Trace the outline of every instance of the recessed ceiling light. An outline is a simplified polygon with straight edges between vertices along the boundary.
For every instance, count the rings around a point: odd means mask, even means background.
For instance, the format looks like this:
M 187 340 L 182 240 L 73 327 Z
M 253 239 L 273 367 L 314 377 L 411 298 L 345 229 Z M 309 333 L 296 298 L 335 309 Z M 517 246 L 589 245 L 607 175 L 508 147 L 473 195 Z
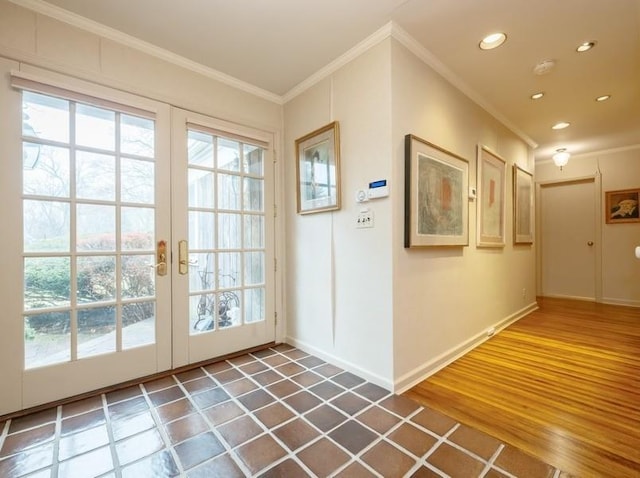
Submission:
M 595 100 L 598 102 L 602 102 L 607 100 L 611 98 L 611 95 L 604 95 L 597 97 Z
M 577 52 L 585 52 L 591 49 L 596 45 L 596 41 L 588 41 L 590 42 L 585 42 L 579 45 L 576 49 Z
M 479 47 L 483 50 L 488 50 L 496 48 L 503 44 L 506 40 L 506 34 L 499 32 L 500 33 L 495 33 L 485 36 L 479 44 Z
M 544 95 L 544 92 L 538 92 L 533 94 L 532 94 L 530 98 L 533 100 L 541 99 Z
M 566 122 L 559 122 L 552 126 L 552 129 L 556 130 L 560 130 L 568 127 L 569 125 L 570 127 L 570 123 Z

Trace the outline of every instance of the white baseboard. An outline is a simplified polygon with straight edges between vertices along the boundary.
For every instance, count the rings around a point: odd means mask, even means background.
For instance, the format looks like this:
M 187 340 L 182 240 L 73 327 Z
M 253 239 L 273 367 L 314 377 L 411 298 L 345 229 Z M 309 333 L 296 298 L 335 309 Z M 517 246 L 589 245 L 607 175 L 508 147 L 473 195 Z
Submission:
M 640 307 L 640 301 L 638 300 L 617 299 L 615 298 L 602 298 L 601 302 L 605 304 L 616 305 L 635 307 Z
M 402 376 L 395 381 L 393 389 L 395 393 L 400 394 L 442 369 L 467 353 L 490 338 L 486 331 L 477 334 L 466 341 L 450 349 L 439 356 L 418 367 Z M 535 302 L 494 324 L 495 331 L 492 335 L 496 334 L 521 318 L 538 309 L 538 304 Z
M 587 297 L 577 296 L 558 294 L 545 294 L 541 297 L 547 298 L 558 299 L 564 299 L 580 301 L 587 302 L 596 302 L 596 299 L 593 297 Z
M 286 336 L 285 342 L 319 358 L 331 364 L 342 368 L 370 382 L 380 386 L 389 391 L 393 391 L 393 384 L 391 380 L 381 376 L 336 356 L 328 353 L 305 342 L 290 336 Z

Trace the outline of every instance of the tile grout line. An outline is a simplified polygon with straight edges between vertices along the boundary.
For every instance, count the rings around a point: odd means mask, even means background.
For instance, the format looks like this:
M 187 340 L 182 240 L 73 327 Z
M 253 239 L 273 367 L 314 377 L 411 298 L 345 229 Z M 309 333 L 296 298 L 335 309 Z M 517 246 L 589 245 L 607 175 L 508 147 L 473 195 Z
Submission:
M 1 429 L 0 432 L 0 452 L 1 452 L 4 445 L 5 440 L 8 435 L 9 428 L 12 420 L 10 419 L 3 423 L 2 431 Z M 0 461 L 1 461 L 7 458 L 8 457 L 0 457 Z
M 355 415 L 350 415 L 345 411 L 338 408 L 327 400 L 317 395 L 310 391 L 308 386 L 302 385 L 295 381 L 293 382 L 302 387 L 301 390 L 292 393 L 281 398 L 277 397 L 266 388 L 286 380 L 290 380 L 294 377 L 321 366 L 321 364 L 311 368 L 302 366 L 307 369 L 295 375 L 286 376 L 282 379 L 260 387 L 266 392 L 273 396 L 276 400 L 276 402 L 288 408 L 294 413 L 293 417 L 278 424 L 275 429 L 280 428 L 285 425 L 298 419 L 302 419 L 320 433 L 320 435 L 297 449 L 288 453 L 286 456 L 270 464 L 258 472 L 256 476 L 272 468 L 285 461 L 290 457 L 294 459 L 297 463 L 304 465 L 302 469 L 308 470 L 312 476 L 316 476 L 297 456 L 297 454 L 312 446 L 323 438 L 327 439 L 332 444 L 345 451 L 350 458 L 347 462 L 331 473 L 339 472 L 340 469 L 348 467 L 352 463 L 357 461 L 356 455 L 352 454 L 349 450 L 344 449 L 341 445 L 333 440 L 328 434 L 351 419 L 355 418 Z M 342 414 L 346 413 L 346 420 L 325 432 L 316 427 L 315 425 L 307 420 L 303 415 L 310 413 L 324 405 L 326 405 Z M 319 404 L 305 411 L 304 414 L 297 411 L 285 401 L 285 399 L 303 391 L 305 391 L 320 400 Z M 331 401 L 349 392 L 356 393 L 353 389 L 368 382 L 364 381 L 348 389 L 335 382 L 330 381 L 344 391 L 330 398 Z M 285 451 L 290 448 L 276 436 L 272 432 L 274 428 L 267 429 L 265 425 L 260 423 L 270 436 L 280 444 L 284 446 Z M 283 376 L 283 374 L 276 369 L 286 364 L 284 363 L 274 366 L 257 358 L 273 371 Z M 329 380 L 334 377 L 346 371 L 341 371 L 329 377 L 321 376 L 324 378 L 318 384 Z M 374 406 L 378 402 L 374 402 L 357 412 L 358 414 Z M 299 360 L 311 355 L 308 355 L 299 359 L 295 359 L 285 356 L 289 362 L 295 363 Z M 365 449 L 369 449 L 381 440 L 377 440 Z M 270 404 L 255 410 L 254 412 L 272 405 Z M 240 372 L 244 373 L 248 378 L 253 378 L 240 369 Z M 274 357 L 271 354 L 265 358 Z M 367 398 L 363 396 L 366 401 L 371 402 Z M 225 422 L 227 423 L 234 421 L 236 419 Z M 233 363 L 229 365 L 235 366 Z M 236 399 L 240 397 L 232 397 Z
M 186 472 L 184 469 L 175 449 L 170 440 L 165 428 L 165 424 L 162 421 L 157 410 L 160 407 L 155 407 L 148 394 L 149 393 L 144 386 L 144 384 L 141 384 L 141 388 L 148 405 L 150 405 L 150 412 L 160 435 L 165 445 L 164 449 L 166 449 L 171 455 L 180 473 L 179 476 L 183 476 Z M 156 454 L 164 450 L 160 450 L 152 453 L 152 454 L 145 457 L 142 457 L 126 465 L 125 468 Z M 171 375 L 179 388 L 182 385 L 175 375 Z
M 210 407 L 203 409 L 196 404 L 192 395 L 176 377 L 176 381 L 179 382 L 178 386 L 185 392 L 185 396 L 193 406 L 196 414 L 207 424 L 209 430 L 193 436 L 186 439 L 181 442 L 171 446 L 172 450 L 181 443 L 185 443 L 198 436 L 210 432 L 212 433 L 223 447 L 225 451 L 194 466 L 189 470 L 182 471 L 187 474 L 187 471 L 195 470 L 216 459 L 226 453 L 230 458 L 246 476 L 250 476 L 251 474 L 246 466 L 239 456 L 232 452 L 234 450 L 225 440 L 218 430 L 219 425 L 214 425 L 209 419 L 204 412 L 209 409 L 227 402 L 226 401 L 215 404 Z M 213 380 L 216 385 L 214 388 L 222 388 L 222 384 L 212 376 L 209 371 L 201 367 L 206 376 Z M 182 469 L 183 467 L 181 460 L 177 457 L 178 466 Z M 214 389 L 210 389 L 202 392 L 203 393 Z
M 113 471 L 116 473 L 116 477 L 120 475 L 119 459 L 117 453 L 115 437 L 113 432 L 112 425 L 111 417 L 109 413 L 109 405 L 107 401 L 106 394 L 101 394 L 102 403 L 104 416 L 105 416 L 105 423 L 109 440 L 109 446 L 112 458 Z M 140 385 L 137 386 L 141 389 Z
M 55 477 L 58 476 L 59 466 L 59 451 L 61 438 L 62 418 L 62 406 L 58 406 L 56 412 L 56 417 L 54 435 L 53 457 L 52 458 L 51 475 Z

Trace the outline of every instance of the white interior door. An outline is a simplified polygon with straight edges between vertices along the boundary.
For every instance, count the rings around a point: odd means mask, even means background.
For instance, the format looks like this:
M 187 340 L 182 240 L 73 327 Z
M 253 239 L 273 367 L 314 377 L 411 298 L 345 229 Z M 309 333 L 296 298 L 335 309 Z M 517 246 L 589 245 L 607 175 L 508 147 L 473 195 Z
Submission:
M 542 296 L 572 298 L 586 300 L 596 300 L 596 227 L 595 184 L 593 179 L 543 185 L 540 190 L 541 260 Z
M 172 155 L 174 163 L 173 174 L 173 233 L 174 257 L 178 257 L 179 267 L 174 268 L 174 366 L 185 365 L 271 342 L 275 339 L 274 275 L 274 188 L 271 134 L 245 128 L 174 108 L 172 113 L 173 123 Z

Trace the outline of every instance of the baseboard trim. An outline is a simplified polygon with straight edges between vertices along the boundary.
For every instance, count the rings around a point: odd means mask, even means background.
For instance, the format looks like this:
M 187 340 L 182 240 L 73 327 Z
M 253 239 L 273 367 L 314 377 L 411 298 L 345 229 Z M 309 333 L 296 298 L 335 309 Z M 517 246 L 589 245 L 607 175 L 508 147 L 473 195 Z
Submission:
M 403 393 L 409 389 L 445 367 L 483 343 L 491 337 L 485 332 L 480 332 L 466 341 L 452 348 L 431 360 L 398 378 L 394 383 L 393 391 L 398 394 Z M 533 302 L 527 306 L 499 321 L 492 326 L 495 330 L 494 335 L 498 333 L 510 325 L 539 308 L 537 302 Z
M 597 302 L 596 298 L 592 297 L 574 296 L 570 295 L 554 294 L 545 294 L 541 297 L 547 298 L 558 299 L 563 299 L 580 301 L 587 302 Z
M 285 342 L 321 359 L 333 365 L 337 366 L 385 389 L 391 391 L 393 390 L 393 384 L 391 380 L 374 373 L 355 364 L 322 350 L 303 341 L 287 335 Z
M 640 301 L 623 299 L 609 298 L 602 298 L 601 302 L 604 304 L 624 306 L 635 307 L 637 308 L 640 307 Z

